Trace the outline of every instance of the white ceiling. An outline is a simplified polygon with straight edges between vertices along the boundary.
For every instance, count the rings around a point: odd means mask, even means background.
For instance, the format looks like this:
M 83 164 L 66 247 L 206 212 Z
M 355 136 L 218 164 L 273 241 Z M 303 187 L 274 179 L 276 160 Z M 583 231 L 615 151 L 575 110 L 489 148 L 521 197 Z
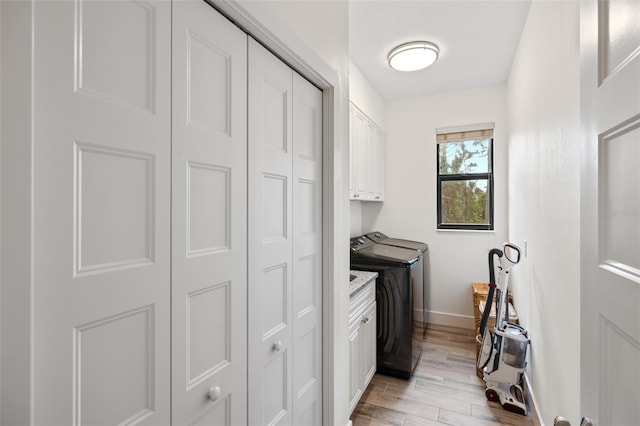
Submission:
M 351 59 L 384 100 L 413 97 L 440 92 L 452 91 L 503 83 L 507 80 L 530 5 L 530 0 L 349 0 L 349 38 Z M 412 72 L 400 72 L 389 68 L 387 60 L 388 52 L 397 45 L 414 40 L 429 41 L 439 45 L 440 53 L 438 61 L 428 69 Z

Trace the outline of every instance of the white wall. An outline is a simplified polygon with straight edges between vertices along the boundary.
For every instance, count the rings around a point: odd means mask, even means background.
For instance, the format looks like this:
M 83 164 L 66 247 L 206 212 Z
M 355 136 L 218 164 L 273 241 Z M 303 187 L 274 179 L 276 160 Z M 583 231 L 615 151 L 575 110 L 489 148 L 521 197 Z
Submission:
M 369 82 L 356 65 L 351 61 L 349 61 L 349 97 L 350 101 L 357 105 L 360 109 L 364 113 L 380 127 L 384 130 L 385 126 L 385 103 L 376 90 Z
M 423 241 L 429 244 L 431 276 L 427 308 L 430 322 L 474 328 L 472 297 L 470 287 L 471 282 L 488 282 L 487 254 L 490 249 L 501 245 L 507 237 L 507 169 L 506 87 L 500 85 L 387 102 L 385 112 L 385 203 L 362 203 L 362 232 L 378 230 L 394 237 Z M 495 232 L 466 232 L 436 231 L 436 153 L 435 128 L 479 123 L 495 122 L 494 152 L 495 194 Z
M 531 333 L 531 359 L 528 373 L 542 422 L 551 425 L 556 415 L 568 416 L 573 424 L 578 424 L 580 419 L 580 239 L 579 92 L 579 3 L 571 1 L 545 1 L 533 0 L 508 83 L 507 90 L 510 129 L 509 140 L 509 237 L 519 245 L 527 239 L 528 255 L 523 264 L 513 268 L 512 275 L 515 303 L 523 324 Z
M 352 238 L 363 234 L 362 225 L 362 201 L 350 201 L 350 237 Z

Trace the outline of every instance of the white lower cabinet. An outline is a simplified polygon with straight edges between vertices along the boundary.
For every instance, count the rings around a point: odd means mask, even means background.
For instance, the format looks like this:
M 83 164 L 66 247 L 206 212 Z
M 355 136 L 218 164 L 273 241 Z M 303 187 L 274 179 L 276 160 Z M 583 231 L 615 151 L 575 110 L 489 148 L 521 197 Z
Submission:
M 376 327 L 375 274 L 371 274 L 371 278 L 350 298 L 349 313 L 350 380 L 349 405 L 350 413 L 354 410 L 366 388 L 375 374 L 376 368 Z
M 350 365 L 350 402 L 349 404 L 350 412 L 352 412 L 363 394 L 363 389 L 361 377 L 361 371 L 360 367 L 361 363 L 362 347 L 362 336 L 359 321 L 353 321 L 350 325 L 349 329 Z
M 376 323 L 377 319 L 376 314 L 376 303 L 374 301 L 365 312 L 361 321 L 361 329 L 363 345 L 362 357 L 363 373 L 363 392 L 368 385 L 375 374 L 376 370 Z M 375 282 L 373 282 L 371 286 L 375 287 Z

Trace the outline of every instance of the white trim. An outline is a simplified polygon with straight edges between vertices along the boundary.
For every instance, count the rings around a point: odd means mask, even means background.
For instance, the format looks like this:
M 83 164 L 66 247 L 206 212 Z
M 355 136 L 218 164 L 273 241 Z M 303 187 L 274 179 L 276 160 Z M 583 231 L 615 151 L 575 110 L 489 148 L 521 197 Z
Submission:
M 455 126 L 436 128 L 436 135 L 441 134 L 459 133 L 475 131 L 494 129 L 495 127 L 495 122 L 488 122 L 486 123 L 481 123 Z
M 334 89 L 323 90 L 323 173 L 322 177 L 323 193 L 323 242 L 322 246 L 323 260 L 323 281 L 328 285 L 323 285 L 322 322 L 323 332 L 322 345 L 323 343 L 322 359 L 323 365 L 322 369 L 323 423 L 330 424 L 327 419 L 335 420 L 335 411 L 333 399 L 335 384 L 333 380 L 335 363 L 334 350 L 335 304 L 332 296 L 335 294 L 333 277 L 335 269 L 333 256 L 334 238 L 334 214 L 335 210 L 333 201 L 335 190 L 331 176 L 333 176 L 334 164 L 332 153 L 334 145 L 333 138 L 329 136 L 335 134 L 334 111 L 335 102 Z
M 463 229 L 441 229 L 435 228 L 435 232 L 454 233 L 495 233 L 496 231 L 495 229 L 491 230 L 485 230 Z
M 338 86 L 338 76 L 332 68 L 295 35 L 285 28 L 261 2 L 244 2 L 240 0 L 206 0 L 215 8 L 273 53 L 295 70 L 322 90 Z
M 530 413 L 533 420 L 535 426 L 544 426 L 544 424 L 541 419 L 543 419 L 538 409 L 538 405 L 531 386 L 531 382 L 527 374 L 525 372 L 524 377 L 525 392 L 527 396 L 530 410 Z
M 455 327 L 468 329 L 475 330 L 475 318 L 472 316 L 454 314 L 432 311 L 427 311 L 427 322 L 430 323 Z

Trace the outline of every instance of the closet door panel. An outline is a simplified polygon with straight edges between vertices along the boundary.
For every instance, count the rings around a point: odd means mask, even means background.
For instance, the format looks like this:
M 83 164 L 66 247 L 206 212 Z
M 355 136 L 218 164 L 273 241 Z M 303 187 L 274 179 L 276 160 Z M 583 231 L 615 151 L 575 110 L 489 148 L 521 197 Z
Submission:
M 291 424 L 292 388 L 291 342 L 292 310 L 292 89 L 292 70 L 256 42 L 249 39 L 249 204 L 248 208 L 249 236 L 249 424 Z
M 225 425 L 246 424 L 247 397 L 246 352 L 247 331 L 246 292 L 246 198 L 247 194 L 246 169 L 247 142 L 246 99 L 247 36 L 202 0 L 173 2 L 173 54 L 172 229 L 172 310 L 173 316 L 172 360 L 173 424 L 208 424 Z
M 34 173 L 33 338 L 34 424 L 109 424 L 116 423 L 160 424 L 169 422 L 170 398 L 170 248 L 170 103 L 171 5 L 163 1 L 75 1 L 35 2 L 34 7 Z
M 293 76 L 293 241 L 293 328 L 292 358 L 293 370 L 293 424 L 322 425 L 322 92 L 296 73 Z

